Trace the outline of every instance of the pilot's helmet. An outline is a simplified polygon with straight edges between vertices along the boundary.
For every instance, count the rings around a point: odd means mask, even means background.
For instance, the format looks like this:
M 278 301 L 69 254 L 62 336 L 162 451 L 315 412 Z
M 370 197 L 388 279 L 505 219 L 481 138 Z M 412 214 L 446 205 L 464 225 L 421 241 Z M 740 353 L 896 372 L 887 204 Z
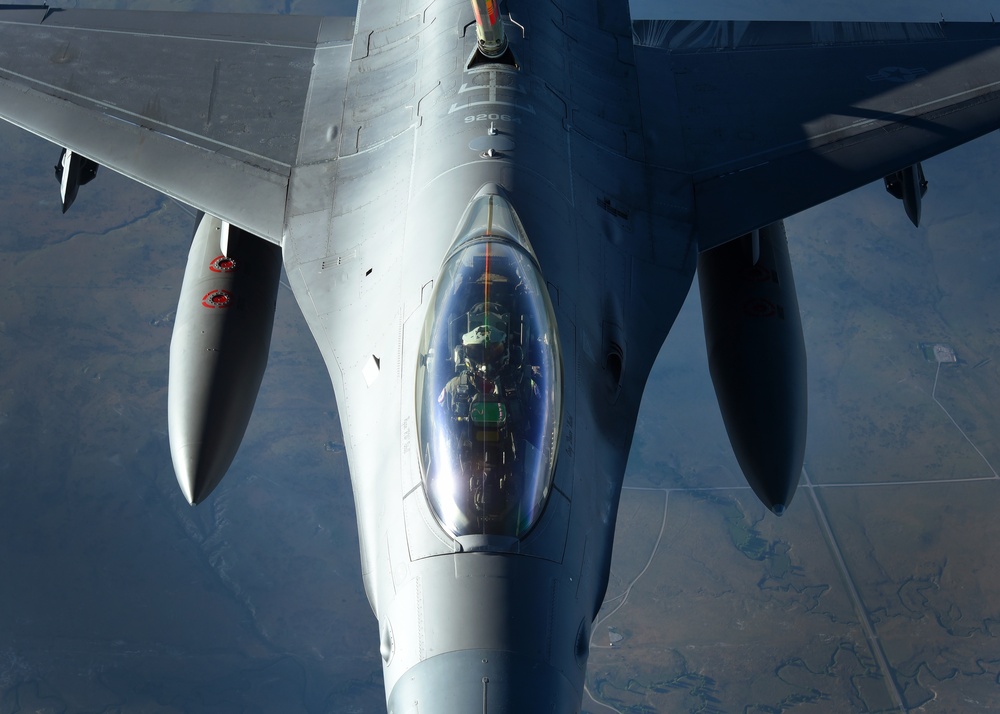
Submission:
M 462 344 L 465 350 L 466 364 L 474 371 L 494 373 L 502 369 L 506 362 L 505 333 L 496 327 L 484 323 L 474 328 L 462 336 Z

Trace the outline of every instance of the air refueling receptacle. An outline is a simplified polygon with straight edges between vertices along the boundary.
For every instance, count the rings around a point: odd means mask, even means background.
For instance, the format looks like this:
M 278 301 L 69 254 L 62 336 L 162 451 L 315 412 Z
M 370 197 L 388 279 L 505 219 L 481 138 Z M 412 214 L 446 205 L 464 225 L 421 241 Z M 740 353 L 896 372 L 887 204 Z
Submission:
M 499 11 L 499 4 L 497 0 L 472 0 L 476 20 L 479 51 L 487 57 L 493 59 L 501 57 L 507 49 L 507 41 Z

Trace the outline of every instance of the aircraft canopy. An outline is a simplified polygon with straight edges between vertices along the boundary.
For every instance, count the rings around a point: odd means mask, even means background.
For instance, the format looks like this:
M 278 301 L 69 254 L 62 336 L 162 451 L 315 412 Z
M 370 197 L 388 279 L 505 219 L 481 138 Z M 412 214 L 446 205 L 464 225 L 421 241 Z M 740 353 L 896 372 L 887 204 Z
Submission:
M 562 401 L 561 360 L 554 313 L 540 271 L 516 214 L 502 195 L 480 193 L 469 206 L 456 242 L 435 285 L 424 327 L 417 378 L 417 427 L 424 489 L 431 507 L 442 525 L 455 536 L 479 534 L 522 537 L 539 518 L 552 485 L 557 451 Z

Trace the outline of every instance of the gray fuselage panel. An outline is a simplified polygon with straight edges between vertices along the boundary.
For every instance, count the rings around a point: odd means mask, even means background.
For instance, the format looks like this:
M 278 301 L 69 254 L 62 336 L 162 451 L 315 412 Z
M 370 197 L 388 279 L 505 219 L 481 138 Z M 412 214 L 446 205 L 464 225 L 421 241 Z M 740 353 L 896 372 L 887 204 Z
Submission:
M 347 93 L 352 110 L 344 118 L 339 160 L 302 168 L 324 177 L 331 199 L 290 214 L 283 251 L 293 288 L 329 367 L 342 420 L 357 508 L 366 589 L 382 631 L 387 695 L 405 672 L 435 655 L 470 649 L 514 652 L 557 669 L 574 686 L 582 687 L 590 625 L 606 588 L 618 498 L 640 398 L 649 369 L 690 286 L 695 258 L 690 192 L 685 180 L 645 168 L 629 26 L 577 15 L 552 3 L 510 3 L 510 11 L 525 30 L 508 23 L 507 31 L 516 65 L 483 63 L 466 68 L 476 48 L 475 24 L 467 1 L 455 0 L 400 11 L 391 28 L 361 14 Z M 429 300 L 468 203 L 486 184 L 499 186 L 513 205 L 534 250 L 554 308 L 562 354 L 562 418 L 554 484 L 544 512 L 532 530 L 516 543 L 457 541 L 438 522 L 423 496 L 415 420 L 419 344 Z M 475 618 L 476 608 L 504 608 L 509 618 Z M 298 206 L 293 179 L 290 206 Z

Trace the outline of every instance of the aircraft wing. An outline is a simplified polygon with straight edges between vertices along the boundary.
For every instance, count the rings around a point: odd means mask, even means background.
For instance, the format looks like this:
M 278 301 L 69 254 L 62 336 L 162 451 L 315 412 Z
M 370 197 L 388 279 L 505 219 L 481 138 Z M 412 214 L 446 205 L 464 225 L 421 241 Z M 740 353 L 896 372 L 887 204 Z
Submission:
M 1000 127 L 1000 26 L 987 23 L 926 24 L 900 23 L 640 21 L 633 24 L 647 161 L 692 176 L 701 250 L 707 249 L 885 176 Z
M 354 34 L 353 18 L 72 10 L 0 6 L 0 117 L 181 201 L 274 242 L 281 242 L 290 172 L 301 159 L 300 138 L 304 122 L 327 122 L 325 147 L 309 146 L 310 162 L 335 159 Z M 313 81 L 341 88 L 339 107 L 336 93 L 320 107 L 308 100 Z M 314 80 L 314 66 L 323 69 L 322 80 Z M 324 110 L 323 118 L 308 115 Z

